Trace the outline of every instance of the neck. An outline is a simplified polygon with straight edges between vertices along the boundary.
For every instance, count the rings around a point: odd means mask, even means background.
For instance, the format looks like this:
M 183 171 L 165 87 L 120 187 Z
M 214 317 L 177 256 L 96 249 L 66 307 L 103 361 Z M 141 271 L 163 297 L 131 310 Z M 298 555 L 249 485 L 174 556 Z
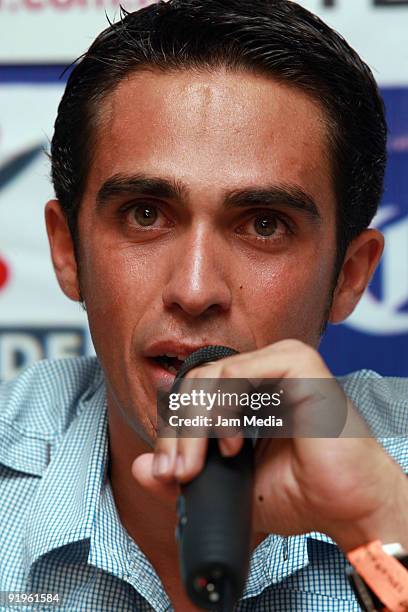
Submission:
M 109 435 L 109 477 L 117 510 L 121 521 L 128 533 L 150 559 L 152 555 L 151 551 L 164 551 L 167 555 L 171 552 L 177 553 L 174 535 L 175 523 L 175 503 L 160 499 L 144 488 L 133 478 L 131 471 L 131 467 L 134 460 L 143 453 L 152 452 L 152 448 L 129 426 L 114 408 L 108 411 Z

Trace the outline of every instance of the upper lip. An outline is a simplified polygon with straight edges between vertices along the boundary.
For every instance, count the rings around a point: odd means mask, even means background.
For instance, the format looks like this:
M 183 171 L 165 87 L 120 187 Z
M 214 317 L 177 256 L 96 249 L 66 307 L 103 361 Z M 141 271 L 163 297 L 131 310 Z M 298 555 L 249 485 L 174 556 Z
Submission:
M 220 343 L 205 342 L 199 343 L 191 342 L 191 343 L 172 340 L 161 340 L 153 343 L 147 347 L 143 354 L 147 357 L 154 358 L 162 355 L 169 354 L 174 355 L 183 361 L 191 354 L 201 348 L 215 344 L 219 344 Z

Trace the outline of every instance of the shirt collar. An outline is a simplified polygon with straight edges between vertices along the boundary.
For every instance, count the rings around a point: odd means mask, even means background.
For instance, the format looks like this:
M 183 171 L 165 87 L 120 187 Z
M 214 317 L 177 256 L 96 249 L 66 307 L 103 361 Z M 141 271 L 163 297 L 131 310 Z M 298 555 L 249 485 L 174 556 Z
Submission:
M 104 480 L 108 448 L 106 400 L 105 383 L 101 383 L 93 395 L 80 401 L 78 408 L 78 416 L 74 419 L 62 440 L 55 450 L 51 461 L 40 482 L 34 498 L 25 536 L 25 554 L 27 569 L 41 556 L 55 548 L 90 537 L 97 506 Z
M 60 547 L 82 541 L 87 541 L 87 563 L 112 574 L 128 582 L 155 607 L 160 602 L 160 610 L 164 612 L 170 605 L 159 578 L 148 560 L 127 533 L 120 521 L 109 482 L 106 476 L 108 453 L 107 406 L 105 384 L 101 384 L 93 395 L 80 402 L 77 415 L 65 434 L 41 480 L 37 489 L 25 536 L 25 556 L 27 573 L 39 558 Z
M 92 397 L 103 380 L 103 372 L 96 356 L 47 360 L 42 360 L 25 369 L 17 378 L 0 384 L 0 463 L 12 470 L 32 476 L 42 477 L 50 462 L 50 458 L 62 437 L 78 414 L 79 409 L 83 407 L 85 398 Z

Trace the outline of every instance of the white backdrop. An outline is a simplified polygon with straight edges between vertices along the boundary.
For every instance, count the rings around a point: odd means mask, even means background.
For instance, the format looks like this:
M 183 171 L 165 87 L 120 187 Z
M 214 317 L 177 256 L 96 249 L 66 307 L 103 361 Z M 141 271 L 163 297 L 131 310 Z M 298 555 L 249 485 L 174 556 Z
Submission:
M 87 49 L 96 35 L 108 25 L 105 13 L 113 20 L 118 13 L 119 0 L 1 0 L 0 5 L 0 62 L 29 63 L 70 62 Z M 326 8 L 324 0 L 299 0 L 301 4 L 318 14 L 333 27 L 342 33 L 374 70 L 381 84 L 406 84 L 408 75 L 408 46 L 407 42 L 408 4 L 407 0 L 384 2 L 389 6 L 380 6 L 373 0 L 333 0 L 334 6 Z M 150 0 L 125 0 L 121 3 L 130 11 L 151 4 Z

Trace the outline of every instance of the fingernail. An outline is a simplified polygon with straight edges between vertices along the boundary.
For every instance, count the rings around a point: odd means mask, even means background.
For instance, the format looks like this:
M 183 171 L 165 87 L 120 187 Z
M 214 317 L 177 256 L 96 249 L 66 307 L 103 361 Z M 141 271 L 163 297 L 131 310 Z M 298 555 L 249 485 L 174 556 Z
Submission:
M 176 477 L 181 477 L 184 473 L 184 462 L 183 457 L 182 455 L 178 455 L 176 459 L 176 466 L 175 473 Z
M 158 476 L 166 474 L 168 470 L 169 466 L 169 462 L 167 454 L 163 453 L 158 453 L 160 454 L 156 456 L 154 460 L 153 471 L 154 475 Z
M 219 445 L 220 451 L 222 456 L 227 457 L 231 456 L 234 452 L 234 448 L 232 447 L 230 442 L 228 438 L 224 438 L 219 441 Z

